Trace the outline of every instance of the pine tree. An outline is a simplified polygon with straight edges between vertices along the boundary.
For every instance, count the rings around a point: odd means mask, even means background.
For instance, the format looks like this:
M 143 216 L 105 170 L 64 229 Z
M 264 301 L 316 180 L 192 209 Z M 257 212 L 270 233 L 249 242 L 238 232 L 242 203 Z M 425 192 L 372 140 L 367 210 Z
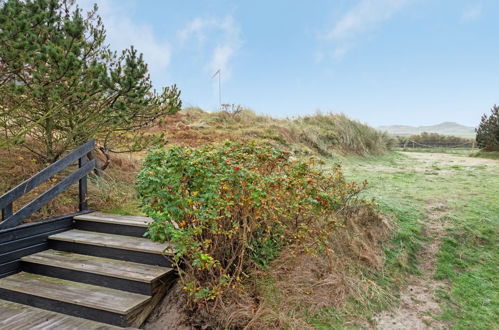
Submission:
M 74 0 L 0 0 L 0 126 L 3 130 L 3 137 L 28 149 L 44 161 L 51 162 L 57 159 L 65 152 L 93 137 L 97 138 L 102 149 L 107 153 L 120 144 L 130 149 L 139 149 L 152 142 L 151 138 L 140 133 L 141 129 L 152 124 L 158 117 L 177 112 L 181 108 L 180 93 L 175 85 L 164 88 L 160 94 L 153 89 L 147 66 L 140 54 L 132 47 L 119 54 L 110 50 L 105 43 L 105 31 L 102 20 L 97 13 L 97 6 L 85 14 L 76 4 Z
M 491 110 L 490 117 L 485 114 L 481 117 L 481 121 L 477 130 L 476 131 L 476 137 L 477 145 L 485 150 L 490 151 L 499 151 L 499 107 L 496 105 L 494 105 Z

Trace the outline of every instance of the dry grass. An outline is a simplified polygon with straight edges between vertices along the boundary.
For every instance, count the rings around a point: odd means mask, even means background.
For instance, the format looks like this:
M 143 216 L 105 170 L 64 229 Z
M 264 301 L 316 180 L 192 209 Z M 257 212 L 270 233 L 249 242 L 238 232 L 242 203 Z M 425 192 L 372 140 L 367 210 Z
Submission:
M 197 108 L 188 108 L 173 116 L 162 118 L 154 129 L 147 131 L 152 134 L 165 133 L 169 144 L 195 146 L 228 140 L 239 141 L 258 140 L 283 147 L 297 154 L 319 154 L 325 156 L 331 156 L 337 154 L 348 154 L 367 155 L 380 154 L 388 150 L 391 145 L 392 141 L 388 135 L 362 123 L 352 120 L 341 114 L 324 114 L 318 113 L 312 116 L 301 117 L 296 119 L 278 119 L 262 115 L 258 115 L 247 109 L 237 113 L 223 111 L 210 113 Z
M 295 256 L 284 251 L 275 262 L 269 275 L 260 282 L 260 288 L 262 297 L 259 308 L 248 325 L 249 328 L 277 328 L 300 329 L 312 328 L 314 322 L 324 310 L 343 310 L 343 318 L 348 312 L 352 304 L 368 306 L 375 300 L 386 296 L 385 290 L 366 275 L 372 272 L 382 272 L 384 260 L 383 256 L 382 241 L 387 239 L 391 230 L 388 222 L 377 214 L 364 209 L 345 222 L 345 226 L 334 235 L 334 242 L 333 253 L 330 257 L 316 256 L 311 256 L 304 253 Z M 356 321 L 359 311 L 350 320 L 343 319 L 343 326 Z M 327 321 L 332 327 L 331 320 Z
M 128 155 L 116 155 L 113 159 L 103 178 L 98 178 L 94 175 L 90 174 L 88 200 L 90 208 L 105 211 L 113 211 L 118 213 L 133 214 L 139 213 L 135 199 L 134 180 L 140 166 L 140 161 Z M 15 147 L 0 149 L 0 188 L 1 195 L 31 177 L 49 164 L 38 163 L 26 150 Z M 77 211 L 78 203 L 78 187 L 76 183 L 68 190 L 59 196 L 24 222 L 30 222 L 72 213 Z M 72 166 L 26 194 L 14 203 L 14 212 L 18 210 L 52 186 L 71 171 L 75 170 L 77 166 Z
M 246 289 L 242 292 L 234 292 L 232 297 L 226 305 L 210 309 L 199 309 L 195 311 L 184 311 L 189 317 L 189 324 L 194 328 L 199 327 L 241 329 L 311 329 L 315 327 L 314 322 L 320 322 L 322 311 L 341 310 L 341 325 L 358 325 L 359 304 L 369 310 L 369 305 L 378 303 L 387 304 L 393 299 L 387 291 L 374 281 L 369 274 L 383 272 L 384 262 L 382 242 L 389 237 L 391 230 L 390 222 L 372 211 L 361 209 L 356 215 L 346 221 L 343 228 L 335 233 L 333 252 L 330 257 L 310 255 L 304 252 L 294 254 L 289 250 L 283 250 L 268 271 L 259 271 L 246 280 Z M 331 327 L 335 324 L 329 317 L 325 322 Z

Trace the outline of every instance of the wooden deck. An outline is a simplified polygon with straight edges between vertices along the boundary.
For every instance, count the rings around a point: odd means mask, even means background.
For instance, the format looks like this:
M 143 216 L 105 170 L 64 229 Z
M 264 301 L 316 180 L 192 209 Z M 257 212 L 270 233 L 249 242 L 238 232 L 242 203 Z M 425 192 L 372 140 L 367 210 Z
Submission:
M 124 329 L 117 327 L 85 319 L 62 314 L 11 302 L 0 300 L 0 330 L 67 330 L 71 329 L 78 330 L 115 330 Z

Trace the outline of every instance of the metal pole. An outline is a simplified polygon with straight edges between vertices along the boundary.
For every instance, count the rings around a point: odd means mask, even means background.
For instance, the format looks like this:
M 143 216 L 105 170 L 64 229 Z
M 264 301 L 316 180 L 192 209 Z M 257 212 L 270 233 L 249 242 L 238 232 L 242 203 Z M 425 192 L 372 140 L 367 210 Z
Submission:
M 219 82 L 219 105 L 221 111 L 222 109 L 221 94 L 221 70 L 219 70 L 218 78 Z

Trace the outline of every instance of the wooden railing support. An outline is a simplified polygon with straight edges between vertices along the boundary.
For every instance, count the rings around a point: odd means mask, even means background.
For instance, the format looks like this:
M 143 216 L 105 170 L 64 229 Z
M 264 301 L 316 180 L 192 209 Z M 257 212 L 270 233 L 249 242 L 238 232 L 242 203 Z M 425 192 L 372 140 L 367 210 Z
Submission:
M 86 199 L 87 191 L 87 175 L 84 176 L 84 177 L 79 180 L 79 211 L 83 211 L 88 209 L 88 204 Z M 86 155 L 78 159 L 78 167 L 81 169 L 88 161 L 87 153 Z
M 34 176 L 15 187 L 0 197 L 1 220 L 0 225 L 0 229 L 15 227 L 72 185 L 78 181 L 79 183 L 79 210 L 84 212 L 88 207 L 86 199 L 87 191 L 87 175 L 95 169 L 96 163 L 95 159 L 89 160 L 87 155 L 95 149 L 95 140 L 90 140 L 54 163 L 45 168 Z M 52 177 L 72 164 L 78 160 L 78 169 L 67 176 L 59 182 L 29 203 L 20 209 L 13 213 L 13 202 Z
M 13 209 L 13 205 L 12 203 L 8 203 L 3 209 L 2 207 L 1 214 L 1 219 L 2 221 L 6 219 L 12 215 Z

